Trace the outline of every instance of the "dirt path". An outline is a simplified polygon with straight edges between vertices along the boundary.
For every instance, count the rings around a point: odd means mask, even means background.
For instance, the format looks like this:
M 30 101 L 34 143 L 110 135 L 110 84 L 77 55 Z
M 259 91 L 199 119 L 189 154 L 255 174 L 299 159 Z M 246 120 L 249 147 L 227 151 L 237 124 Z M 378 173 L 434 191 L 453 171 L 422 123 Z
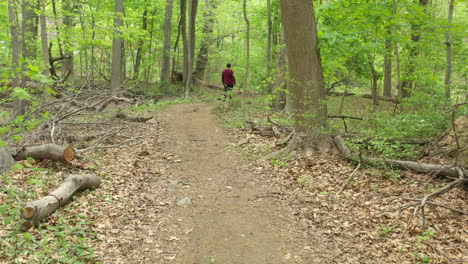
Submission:
M 190 105 L 177 105 L 163 112 L 161 118 L 167 126 L 165 130 L 168 137 L 162 148 L 167 152 L 172 152 L 179 159 L 169 170 L 171 174 L 172 182 L 180 182 L 184 187 L 175 192 L 179 200 L 188 197 L 192 198 L 192 204 L 187 206 L 179 206 L 175 208 L 178 221 L 182 224 L 181 229 L 190 231 L 185 239 L 179 243 L 180 254 L 175 257 L 176 263 L 245 263 L 258 264 L 291 263 L 291 246 L 285 221 L 277 216 L 278 207 L 273 200 L 258 198 L 268 189 L 256 175 L 251 172 L 252 168 L 229 144 L 232 139 L 218 128 L 207 104 L 194 104 Z

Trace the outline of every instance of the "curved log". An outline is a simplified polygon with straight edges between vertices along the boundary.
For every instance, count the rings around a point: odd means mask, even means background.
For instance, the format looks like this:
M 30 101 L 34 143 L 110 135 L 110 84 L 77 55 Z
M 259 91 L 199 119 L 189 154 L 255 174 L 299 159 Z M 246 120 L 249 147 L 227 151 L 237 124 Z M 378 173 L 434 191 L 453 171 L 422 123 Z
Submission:
M 61 206 L 67 203 L 73 195 L 76 192 L 91 188 L 96 188 L 100 186 L 101 180 L 97 175 L 91 174 L 85 174 L 81 175 L 69 175 L 59 187 L 51 193 L 39 200 L 27 203 L 21 213 L 22 218 L 25 219 L 24 225 L 28 228 L 36 225 L 40 221 L 53 213 Z

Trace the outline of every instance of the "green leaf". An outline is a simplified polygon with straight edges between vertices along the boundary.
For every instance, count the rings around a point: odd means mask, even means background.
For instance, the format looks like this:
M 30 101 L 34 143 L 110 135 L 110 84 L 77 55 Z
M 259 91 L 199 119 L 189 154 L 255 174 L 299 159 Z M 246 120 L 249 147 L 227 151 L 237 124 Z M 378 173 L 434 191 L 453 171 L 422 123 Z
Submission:
M 17 87 L 16 87 L 13 92 L 13 97 L 24 100 L 31 100 L 32 96 L 25 90 L 21 88 Z
M 12 166 L 11 170 L 13 171 L 17 171 L 22 169 L 25 167 L 20 163 L 16 163 L 16 164 Z
M 34 240 L 34 236 L 30 233 L 28 232 L 24 232 L 26 233 L 23 233 L 24 238 L 28 240 Z

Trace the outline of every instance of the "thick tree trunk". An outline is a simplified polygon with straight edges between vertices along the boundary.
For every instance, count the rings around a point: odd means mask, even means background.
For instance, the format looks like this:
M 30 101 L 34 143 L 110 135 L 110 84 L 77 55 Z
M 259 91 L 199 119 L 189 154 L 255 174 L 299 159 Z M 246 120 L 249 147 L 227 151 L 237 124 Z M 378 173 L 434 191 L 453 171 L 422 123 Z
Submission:
M 96 175 L 92 174 L 84 174 L 82 175 L 69 175 L 59 187 L 51 193 L 41 199 L 27 203 L 21 212 L 21 216 L 25 221 L 24 225 L 28 228 L 35 226 L 41 220 L 49 216 L 61 206 L 69 202 L 72 196 L 77 192 L 92 188 L 97 188 L 100 186 L 101 182 L 100 178 Z
M 15 161 L 10 153 L 6 147 L 0 147 L 0 173 L 7 171 L 15 164 Z
M 206 9 L 204 17 L 205 17 L 203 32 L 203 39 L 202 39 L 199 51 L 195 68 L 194 77 L 195 80 L 204 80 L 205 71 L 209 58 L 209 49 L 212 42 L 212 34 L 215 21 L 215 17 L 214 10 L 217 6 L 211 4 L 211 0 L 206 0 Z
M 304 0 L 289 0 L 287 1 L 281 1 L 281 8 L 288 55 L 288 61 L 291 78 L 289 85 L 295 113 L 295 135 L 290 145 L 290 148 L 300 147 L 307 150 L 314 149 L 318 149 L 322 151 L 327 151 L 331 149 L 332 145 L 332 140 L 328 132 L 326 97 L 318 41 L 317 28 L 312 1 Z
M 450 100 L 451 94 L 451 85 L 452 63 L 452 53 L 451 34 L 451 30 L 449 29 L 446 33 L 446 43 L 445 41 L 446 49 L 446 68 L 444 84 L 445 84 L 445 88 L 446 92 L 445 93 L 447 100 Z M 448 17 L 448 22 L 450 26 L 451 26 L 453 18 L 454 8 L 454 0 L 450 0 L 449 6 Z
M 67 148 L 54 144 L 44 144 L 46 145 L 33 146 L 29 147 L 25 147 L 16 153 L 17 154 L 13 157 L 17 160 L 24 160 L 30 157 L 36 160 L 46 160 L 44 159 L 55 161 L 59 161 L 67 163 L 71 161 L 75 158 L 75 149 L 68 147 Z
M 133 79 L 136 80 L 138 79 L 138 75 L 139 75 L 141 61 L 144 42 L 145 41 L 141 40 L 138 43 L 137 53 L 136 55 L 134 67 L 134 72 Z M 148 23 L 147 24 L 148 11 L 145 9 L 142 16 L 142 29 L 143 31 L 147 31 L 147 27 Z
M 123 24 L 122 17 L 124 8 L 123 4 L 123 0 L 115 0 L 115 13 L 116 11 L 114 22 L 115 31 L 114 33 L 112 53 L 112 65 L 111 82 L 111 86 L 113 90 L 117 90 L 121 87 L 122 67 L 122 44 L 123 40 L 121 34 L 121 28 Z
M 162 83 L 167 89 L 170 82 L 171 70 L 170 60 L 171 56 L 170 57 L 171 45 L 172 22 L 173 0 L 167 0 L 166 7 L 165 15 L 164 30 L 164 48 L 163 53 L 161 70 L 161 74 L 160 78 Z

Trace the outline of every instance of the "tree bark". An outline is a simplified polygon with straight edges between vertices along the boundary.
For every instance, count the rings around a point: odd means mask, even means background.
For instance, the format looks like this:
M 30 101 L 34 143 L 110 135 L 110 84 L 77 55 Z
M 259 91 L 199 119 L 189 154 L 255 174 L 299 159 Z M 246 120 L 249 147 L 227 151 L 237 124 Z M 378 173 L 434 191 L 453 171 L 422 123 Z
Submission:
M 100 186 L 101 182 L 100 178 L 96 175 L 92 174 L 83 174 L 81 175 L 69 175 L 59 187 L 51 193 L 41 199 L 27 203 L 21 212 L 21 216 L 25 221 L 24 225 L 28 228 L 35 226 L 41 220 L 49 216 L 61 206 L 69 202 L 72 196 L 77 192 L 92 188 L 97 188 Z
M 288 87 L 287 83 L 288 83 L 286 76 L 287 66 L 287 50 L 285 45 L 284 34 L 281 34 L 281 47 L 278 62 L 278 72 L 275 77 L 275 80 L 272 87 L 274 89 L 273 92 L 276 92 L 277 95 L 273 105 L 273 109 L 277 111 L 285 110 L 290 113 L 292 109 L 287 109 L 287 92 Z
M 25 160 L 29 157 L 33 158 L 36 160 L 46 160 L 44 159 L 55 161 L 60 161 L 65 163 L 69 163 L 71 161 L 75 158 L 75 152 L 73 148 L 67 147 L 67 148 L 54 144 L 44 144 L 46 145 L 33 146 L 29 147 L 25 147 L 16 153 L 17 154 L 13 157 L 17 160 Z
M 170 58 L 171 44 L 172 21 L 173 0 L 167 0 L 165 13 L 164 32 L 164 48 L 163 53 L 161 70 L 161 74 L 160 78 L 162 83 L 166 89 L 169 87 L 171 72 Z
M 295 112 L 295 135 L 292 141 L 288 147 L 293 148 L 299 147 L 307 150 L 316 149 L 323 151 L 327 151 L 331 149 L 332 145 L 332 141 L 331 137 L 328 133 L 327 110 L 326 99 L 321 61 L 318 43 L 317 27 L 315 19 L 314 10 L 312 1 L 304 0 L 289 0 L 285 1 L 281 1 L 281 10 L 287 47 L 289 69 L 291 77 L 290 86 L 291 97 Z
M 115 0 L 115 11 L 114 28 L 115 28 L 113 41 L 112 52 L 112 65 L 111 82 L 111 86 L 113 90 L 117 90 L 121 87 L 122 67 L 122 41 L 123 43 L 121 28 L 123 25 L 122 19 L 124 6 L 123 5 L 123 0 Z
M 445 93 L 446 99 L 450 101 L 451 93 L 451 85 L 452 63 L 452 49 L 451 36 L 451 32 L 450 28 L 449 28 L 446 33 L 446 43 L 445 41 L 446 49 L 446 68 L 444 84 L 445 84 Z M 448 19 L 449 27 L 451 27 L 452 22 L 453 18 L 454 8 L 454 0 L 450 0 L 449 4 Z
M 180 23 L 181 33 L 183 48 L 183 71 L 182 82 L 185 86 L 187 79 L 188 70 L 189 58 L 189 53 L 190 53 L 188 37 L 187 32 L 187 0 L 180 0 Z

